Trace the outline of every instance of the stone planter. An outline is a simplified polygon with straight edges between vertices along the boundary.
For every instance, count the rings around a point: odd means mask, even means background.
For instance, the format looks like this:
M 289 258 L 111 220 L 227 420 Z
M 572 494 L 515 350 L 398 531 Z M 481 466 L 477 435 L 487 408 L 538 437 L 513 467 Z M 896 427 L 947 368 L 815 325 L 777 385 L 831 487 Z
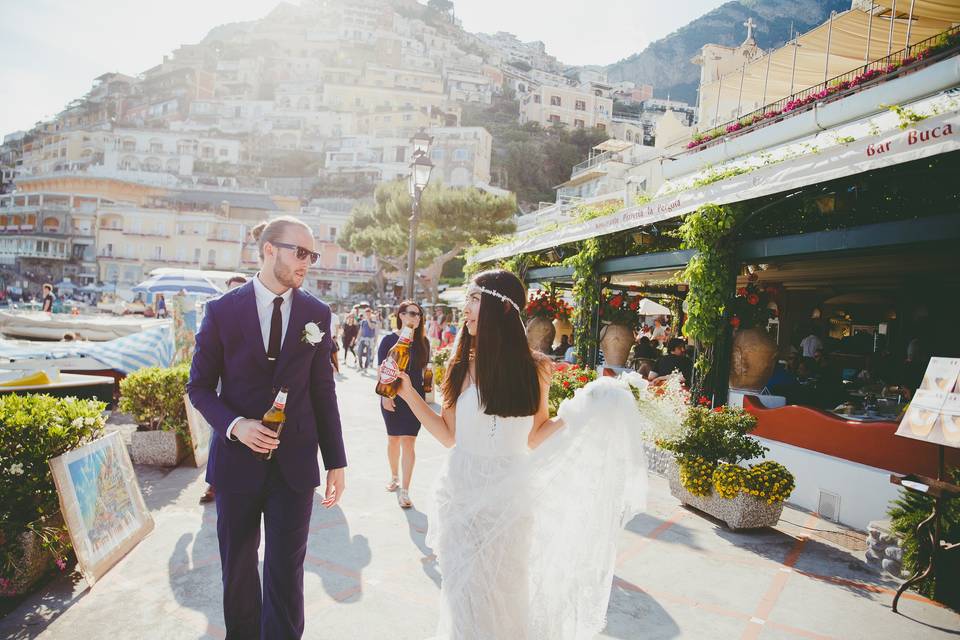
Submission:
M 554 338 L 555 346 L 559 346 L 562 336 L 564 335 L 568 336 L 568 340 L 572 345 L 573 341 L 573 325 L 567 320 L 556 319 L 552 322 L 555 328 L 555 336 Z
M 742 390 L 760 391 L 773 374 L 777 345 L 773 338 L 762 328 L 757 327 L 749 329 L 735 331 L 731 356 L 731 370 L 729 380 L 730 387 Z
M 181 437 L 174 432 L 168 431 L 136 431 L 131 434 L 131 458 L 133 463 L 138 464 L 172 467 L 177 466 L 182 459 L 187 455 L 189 448 Z
M 551 320 L 543 317 L 535 317 L 528 322 L 526 329 L 527 340 L 530 348 L 545 354 L 550 354 L 556 331 Z
M 783 501 L 768 504 L 765 500 L 741 493 L 732 499 L 725 499 L 713 494 L 703 497 L 692 494 L 680 484 L 679 467 L 674 461 L 668 465 L 667 473 L 671 494 L 684 504 L 692 507 L 724 522 L 729 529 L 735 530 L 776 526 L 783 509 Z
M 609 324 L 604 326 L 601 332 L 600 346 L 604 355 L 604 363 L 609 366 L 616 367 L 625 367 L 631 349 L 634 343 L 634 335 L 632 329 L 626 325 L 616 324 Z
M 25 531 L 17 537 L 15 542 L 12 546 L 14 551 L 12 560 L 14 568 L 12 575 L 8 576 L 10 581 L 5 593 L 9 596 L 21 595 L 29 592 L 33 587 L 53 566 L 53 558 L 49 552 L 43 548 L 40 538 L 31 531 Z

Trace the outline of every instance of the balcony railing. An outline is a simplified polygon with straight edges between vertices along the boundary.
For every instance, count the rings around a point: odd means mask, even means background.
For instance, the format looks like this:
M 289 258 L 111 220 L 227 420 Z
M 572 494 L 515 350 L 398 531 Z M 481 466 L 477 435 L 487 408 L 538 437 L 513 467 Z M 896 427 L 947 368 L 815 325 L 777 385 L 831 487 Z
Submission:
M 605 151 L 590 158 L 589 159 L 574 166 L 571 172 L 571 178 L 578 174 L 586 171 L 598 165 L 611 159 L 613 154 L 609 151 Z
M 694 137 L 688 145 L 689 152 L 698 152 L 727 137 L 739 136 L 787 117 L 802 113 L 819 104 L 833 102 L 863 90 L 902 76 L 960 53 L 960 24 L 937 35 L 909 46 L 901 50 L 774 102 Z

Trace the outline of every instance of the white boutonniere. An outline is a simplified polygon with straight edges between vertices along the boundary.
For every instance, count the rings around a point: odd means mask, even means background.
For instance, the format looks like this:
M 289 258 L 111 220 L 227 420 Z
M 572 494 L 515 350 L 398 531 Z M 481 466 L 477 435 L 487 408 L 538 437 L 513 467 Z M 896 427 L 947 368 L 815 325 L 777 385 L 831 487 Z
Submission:
M 319 328 L 318 324 L 314 322 L 310 322 L 305 325 L 301 337 L 301 342 L 302 342 L 315 346 L 323 340 L 325 333 Z

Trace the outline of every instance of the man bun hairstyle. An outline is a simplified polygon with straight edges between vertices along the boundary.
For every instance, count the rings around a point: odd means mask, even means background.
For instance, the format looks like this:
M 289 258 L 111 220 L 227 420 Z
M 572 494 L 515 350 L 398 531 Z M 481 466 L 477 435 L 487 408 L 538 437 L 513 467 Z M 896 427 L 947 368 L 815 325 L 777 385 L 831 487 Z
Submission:
M 259 258 L 264 259 L 264 246 L 268 241 L 272 244 L 279 240 L 287 229 L 292 226 L 301 226 L 313 235 L 312 229 L 303 221 L 295 217 L 287 215 L 283 215 L 259 223 L 250 230 L 250 234 L 258 246 Z

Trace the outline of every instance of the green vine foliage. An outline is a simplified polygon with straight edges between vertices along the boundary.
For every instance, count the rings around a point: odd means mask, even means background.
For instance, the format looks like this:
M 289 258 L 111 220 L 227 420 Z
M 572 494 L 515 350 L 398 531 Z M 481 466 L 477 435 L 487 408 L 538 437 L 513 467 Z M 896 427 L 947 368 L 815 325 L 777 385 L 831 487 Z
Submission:
M 691 286 L 687 298 L 688 309 L 684 330 L 686 336 L 697 341 L 701 348 L 701 356 L 695 365 L 701 381 L 711 372 L 713 355 L 722 351 L 713 348 L 726 332 L 724 312 L 735 287 L 736 272 L 734 254 L 733 231 L 741 214 L 735 207 L 706 204 L 689 215 L 677 231 L 684 249 L 692 249 L 697 252 L 691 259 L 681 277 Z M 694 397 L 705 394 L 704 384 L 700 382 L 695 390 Z
M 573 315 L 574 339 L 577 361 L 582 364 L 588 363 L 596 342 L 592 324 L 594 308 L 600 297 L 600 280 L 598 271 L 599 263 L 603 256 L 601 242 L 601 238 L 595 237 L 583 241 L 580 246 L 580 251 L 564 261 L 564 265 L 573 268 L 573 296 L 576 302 Z

